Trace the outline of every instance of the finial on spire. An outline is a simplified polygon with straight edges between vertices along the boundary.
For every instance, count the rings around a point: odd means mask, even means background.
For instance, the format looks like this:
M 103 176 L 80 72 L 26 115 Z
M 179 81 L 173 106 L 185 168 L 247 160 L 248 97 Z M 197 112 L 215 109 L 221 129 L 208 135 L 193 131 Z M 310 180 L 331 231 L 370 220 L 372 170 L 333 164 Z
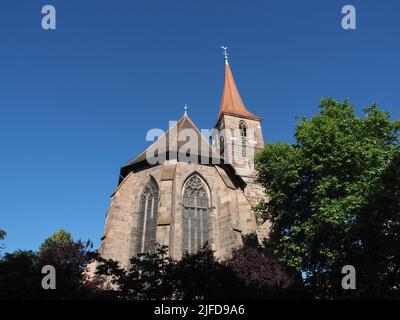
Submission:
M 186 103 L 184 106 L 184 115 L 188 115 L 187 114 L 188 107 Z
M 223 114 L 229 114 L 250 119 L 260 120 L 260 118 L 254 115 L 247 110 L 241 98 L 238 90 L 235 83 L 232 72 L 227 60 L 228 56 L 226 47 L 221 46 L 222 50 L 223 48 L 226 62 L 225 69 L 225 81 L 219 115 L 219 117 Z
M 225 59 L 225 62 L 228 66 L 229 62 L 228 64 L 228 58 L 229 54 L 227 52 L 228 47 L 222 46 L 220 47 L 225 51 L 221 54 L 223 54 Z

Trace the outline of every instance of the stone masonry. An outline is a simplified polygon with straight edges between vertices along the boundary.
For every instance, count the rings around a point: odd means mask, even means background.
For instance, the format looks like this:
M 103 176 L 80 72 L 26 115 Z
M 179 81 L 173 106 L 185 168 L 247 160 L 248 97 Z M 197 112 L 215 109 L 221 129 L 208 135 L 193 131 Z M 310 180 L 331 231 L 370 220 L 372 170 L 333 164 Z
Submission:
M 230 256 L 233 248 L 242 245 L 242 235 L 256 232 L 260 242 L 268 236 L 270 225 L 268 221 L 263 223 L 258 221 L 252 209 L 260 200 L 268 200 L 265 191 L 257 182 L 257 173 L 254 167 L 254 154 L 265 146 L 261 128 L 261 119 L 248 111 L 244 105 L 235 84 L 231 70 L 226 59 L 225 72 L 225 84 L 221 106 L 215 128 L 239 132 L 239 135 L 235 134 L 226 135 L 209 145 L 207 138 L 201 135 L 198 129 L 186 114 L 168 132 L 145 151 L 121 168 L 119 183 L 112 195 L 106 217 L 104 233 L 101 244 L 100 253 L 104 258 L 118 260 L 123 267 L 128 267 L 130 258 L 137 255 L 141 249 L 149 250 L 157 243 L 167 246 L 169 254 L 173 259 L 180 259 L 189 245 L 197 247 L 206 241 L 217 257 L 223 259 Z M 185 129 L 191 129 L 197 139 L 207 146 L 211 162 L 207 163 L 192 160 L 203 156 L 203 150 L 190 148 L 190 155 L 195 157 L 187 161 L 178 157 L 182 141 L 179 136 Z M 147 154 L 148 150 L 157 150 L 153 155 L 164 156 L 164 160 L 155 164 L 148 161 Z M 198 189 L 188 188 L 189 182 L 195 180 Z M 223 140 L 223 150 L 213 147 Z M 163 142 L 167 143 L 164 147 L 160 147 Z

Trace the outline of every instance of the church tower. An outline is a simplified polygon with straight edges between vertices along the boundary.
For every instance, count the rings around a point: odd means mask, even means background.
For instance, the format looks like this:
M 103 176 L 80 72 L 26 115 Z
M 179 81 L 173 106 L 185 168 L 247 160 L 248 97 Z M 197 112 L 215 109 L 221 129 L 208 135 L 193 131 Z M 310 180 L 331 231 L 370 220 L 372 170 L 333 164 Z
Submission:
M 261 187 L 255 183 L 257 173 L 254 167 L 254 157 L 255 153 L 264 147 L 264 143 L 261 126 L 261 118 L 248 111 L 243 102 L 235 83 L 234 78 L 228 60 L 228 55 L 225 47 L 221 47 L 225 50 L 225 80 L 220 109 L 215 127 L 219 133 L 218 137 L 219 141 L 215 141 L 215 135 L 213 141 L 213 145 L 219 146 L 219 150 L 226 162 L 232 165 L 238 175 L 242 177 L 247 184 L 245 189 L 245 193 L 252 205 L 258 204 L 263 193 Z
M 129 267 L 131 258 L 141 253 L 152 251 L 160 244 L 167 247 L 169 255 L 175 259 L 179 259 L 186 253 L 196 253 L 206 242 L 217 258 L 223 259 L 231 255 L 232 250 L 242 245 L 244 235 L 256 232 L 261 240 L 268 234 L 269 227 L 268 222 L 261 224 L 252 209 L 264 196 L 263 188 L 256 182 L 257 173 L 254 168 L 254 153 L 264 147 L 260 123 L 261 119 L 248 111 L 242 101 L 234 81 L 225 53 L 225 82 L 221 105 L 216 126 L 218 137 L 213 136 L 212 145 L 189 117 L 186 107 L 184 115 L 146 149 L 121 167 L 117 186 L 111 195 L 110 204 L 106 217 L 104 232 L 99 252 L 103 258 L 117 260 L 125 268 Z M 215 148 L 222 141 L 221 148 Z

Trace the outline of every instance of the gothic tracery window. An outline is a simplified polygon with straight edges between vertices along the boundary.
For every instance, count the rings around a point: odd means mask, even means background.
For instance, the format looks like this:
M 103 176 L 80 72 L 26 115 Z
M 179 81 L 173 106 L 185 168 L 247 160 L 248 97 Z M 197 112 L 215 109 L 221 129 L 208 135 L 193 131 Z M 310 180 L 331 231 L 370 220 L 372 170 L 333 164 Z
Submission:
M 183 219 L 183 248 L 184 252 L 194 253 L 200 249 L 204 245 L 207 240 L 207 219 L 208 197 L 203 181 L 196 175 L 194 175 L 186 182 L 183 194 L 183 204 L 184 208 Z
M 151 177 L 149 181 L 146 185 L 143 192 L 140 200 L 139 211 L 139 228 L 137 246 L 137 253 L 142 253 L 150 251 L 155 248 L 156 240 L 156 233 L 158 212 L 159 189 L 155 180 Z

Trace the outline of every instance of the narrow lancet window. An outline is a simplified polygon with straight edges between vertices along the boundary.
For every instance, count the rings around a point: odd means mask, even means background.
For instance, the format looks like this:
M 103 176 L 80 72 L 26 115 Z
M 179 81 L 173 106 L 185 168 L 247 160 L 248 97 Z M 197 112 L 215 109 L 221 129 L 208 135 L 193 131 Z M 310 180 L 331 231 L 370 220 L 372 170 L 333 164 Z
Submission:
M 153 177 L 149 181 L 146 185 L 143 192 L 140 200 L 139 209 L 139 227 L 137 247 L 137 253 L 144 253 L 150 251 L 154 249 L 156 244 L 156 233 L 158 213 L 158 209 L 159 189 L 157 184 Z
M 247 135 L 247 128 L 244 122 L 242 120 L 239 124 L 239 129 L 241 138 L 242 150 L 242 157 L 246 157 Z

